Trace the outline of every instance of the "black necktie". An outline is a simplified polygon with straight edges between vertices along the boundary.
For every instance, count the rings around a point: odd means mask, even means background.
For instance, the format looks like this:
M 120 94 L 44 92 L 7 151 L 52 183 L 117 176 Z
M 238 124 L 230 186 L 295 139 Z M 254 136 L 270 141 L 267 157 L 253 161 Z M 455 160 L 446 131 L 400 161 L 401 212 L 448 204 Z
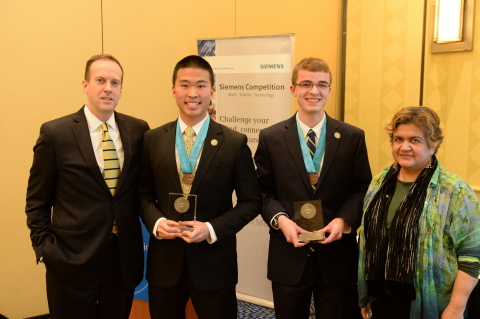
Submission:
M 310 129 L 307 134 L 307 145 L 311 156 L 314 157 L 316 149 L 316 136 L 315 132 L 311 129 Z

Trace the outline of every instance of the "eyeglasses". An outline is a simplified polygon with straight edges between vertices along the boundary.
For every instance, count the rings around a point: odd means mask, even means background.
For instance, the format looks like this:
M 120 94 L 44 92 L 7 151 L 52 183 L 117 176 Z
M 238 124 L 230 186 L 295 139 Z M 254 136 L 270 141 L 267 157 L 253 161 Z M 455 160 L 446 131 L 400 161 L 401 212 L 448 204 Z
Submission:
M 318 90 L 327 90 L 330 86 L 330 85 L 324 82 L 319 82 L 321 83 L 314 84 L 310 82 L 303 82 L 299 83 L 294 84 L 300 87 L 300 88 L 310 90 L 311 90 L 315 85 Z

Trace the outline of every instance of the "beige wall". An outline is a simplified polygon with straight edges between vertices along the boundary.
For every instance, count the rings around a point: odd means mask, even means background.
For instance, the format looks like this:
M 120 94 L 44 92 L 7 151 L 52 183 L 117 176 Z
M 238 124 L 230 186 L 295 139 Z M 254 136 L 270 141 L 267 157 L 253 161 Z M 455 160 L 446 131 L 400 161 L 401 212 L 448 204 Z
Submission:
M 480 54 L 480 4 L 477 0 L 475 9 L 474 46 L 474 51 L 442 53 L 433 54 L 429 53 L 429 41 L 426 45 L 427 51 L 425 62 L 425 78 L 424 105 L 431 107 L 437 111 L 443 123 L 445 140 L 439 151 L 439 158 L 443 165 L 463 178 L 477 190 L 477 196 L 480 189 Z M 428 30 L 426 34 L 430 34 L 431 17 L 430 10 L 436 1 L 428 0 Z
M 296 33 L 296 62 L 306 56 L 321 56 L 332 66 L 334 79 L 338 80 L 337 71 L 338 40 L 340 1 L 322 0 L 309 0 L 302 5 L 291 1 L 263 1 L 241 0 L 186 2 L 143 0 L 133 2 L 124 0 L 45 1 L 37 0 L 0 1 L 0 140 L 2 161 L 0 195 L 0 211 L 2 218 L 0 225 L 0 313 L 10 318 L 21 318 L 48 313 L 45 292 L 44 266 L 35 264 L 24 213 L 26 185 L 32 158 L 32 148 L 37 138 L 41 123 L 77 111 L 85 101 L 80 85 L 86 60 L 92 55 L 103 52 L 115 55 L 123 64 L 125 71 L 123 97 L 118 107 L 119 111 L 147 120 L 152 128 L 174 119 L 178 113 L 171 94 L 171 73 L 176 62 L 187 54 L 196 54 L 196 38 Z M 335 112 L 335 94 L 332 93 L 327 110 L 332 116 Z
M 346 89 L 345 121 L 361 127 L 366 131 L 368 150 L 373 174 L 392 163 L 391 147 L 384 126 L 401 107 L 420 105 L 422 49 L 423 1 L 414 0 L 400 1 L 368 2 L 357 0 L 350 0 L 348 10 Z M 438 152 L 438 157 L 443 165 L 467 181 L 479 194 L 480 188 L 480 37 L 480 5 L 476 6 L 474 35 L 476 39 L 473 51 L 434 54 L 430 54 L 430 27 L 428 27 L 425 51 L 423 105 L 430 107 L 437 111 L 442 121 L 441 126 L 444 130 L 445 140 Z M 428 0 L 428 11 L 436 1 Z M 431 22 L 428 14 L 427 27 Z
M 418 0 L 398 1 L 372 1 L 350 0 L 348 4 L 347 31 L 346 82 L 345 109 L 345 121 L 365 129 L 370 162 L 373 174 L 392 163 L 391 149 L 383 125 L 389 121 L 397 110 L 406 106 L 419 105 L 420 93 L 420 73 L 421 69 L 423 2 Z
M 0 193 L 0 313 L 10 318 L 19 318 L 48 313 L 45 295 L 45 271 L 43 265 L 37 266 L 25 222 L 26 218 L 24 213 L 26 188 L 29 170 L 32 159 L 32 148 L 38 135 L 40 123 L 78 110 L 85 101 L 80 86 L 83 75 L 83 62 L 90 56 L 101 51 L 101 19 L 98 0 L 72 1 L 35 1 L 0 1 L 0 144 L 1 148 Z

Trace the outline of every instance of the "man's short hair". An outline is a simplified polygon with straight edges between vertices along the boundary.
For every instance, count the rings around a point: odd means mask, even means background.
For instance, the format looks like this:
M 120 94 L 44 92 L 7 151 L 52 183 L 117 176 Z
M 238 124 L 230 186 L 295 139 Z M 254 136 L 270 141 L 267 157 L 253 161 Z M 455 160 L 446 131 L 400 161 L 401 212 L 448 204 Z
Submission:
M 121 81 L 123 85 L 123 74 L 124 74 L 122 65 L 120 63 L 115 57 L 109 54 L 100 54 L 92 56 L 88 61 L 87 60 L 84 78 L 88 83 L 90 79 L 90 68 L 93 63 L 98 60 L 110 60 L 118 64 L 122 72 L 122 74 Z
M 213 87 L 215 82 L 214 77 L 214 73 L 212 68 L 210 64 L 203 58 L 197 55 L 191 55 L 184 58 L 177 63 L 173 71 L 172 84 L 175 85 L 176 80 L 178 71 L 179 69 L 188 68 L 195 68 L 205 70 L 209 72 L 209 75 L 212 87 Z
M 332 74 L 330 69 L 327 63 L 323 60 L 318 58 L 313 57 L 309 57 L 303 59 L 295 65 L 295 66 L 292 72 L 292 85 L 296 85 L 297 83 L 298 71 L 302 70 L 306 70 L 312 72 L 323 72 L 328 73 L 330 78 L 330 83 L 328 84 L 331 84 L 332 80 Z

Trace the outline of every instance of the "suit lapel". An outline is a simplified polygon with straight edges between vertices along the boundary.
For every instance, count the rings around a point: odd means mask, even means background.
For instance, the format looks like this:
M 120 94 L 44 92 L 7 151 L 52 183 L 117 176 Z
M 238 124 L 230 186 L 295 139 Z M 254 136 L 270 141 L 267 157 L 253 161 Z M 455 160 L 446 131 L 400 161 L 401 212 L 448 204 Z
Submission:
M 306 170 L 299 139 L 298 135 L 298 131 L 296 121 L 296 115 L 290 118 L 290 119 L 285 127 L 284 136 L 287 145 L 300 175 L 305 184 L 310 191 L 311 187 L 310 183 L 308 179 L 308 175 Z
M 111 195 L 111 194 L 100 171 L 93 149 L 92 143 L 87 122 L 85 117 L 83 107 L 80 111 L 75 114 L 74 119 L 74 123 L 72 129 L 74 135 L 76 139 L 80 150 L 87 165 L 91 171 L 94 177 L 99 183 L 103 189 Z
M 166 168 L 174 185 L 175 192 L 182 193 L 182 190 L 180 182 L 176 159 L 175 147 L 175 143 L 176 129 L 177 121 L 173 121 L 175 122 L 171 122 L 172 125 L 165 128 L 166 133 L 162 135 L 162 150 Z
M 120 137 L 122 142 L 124 153 L 124 160 L 119 181 L 116 192 L 118 194 L 127 175 L 131 164 L 132 154 L 131 128 L 129 124 L 123 116 L 115 111 L 115 120 L 120 133 Z
M 336 122 L 325 113 L 327 117 L 326 143 L 324 159 L 322 168 L 320 173 L 319 180 L 317 184 L 317 190 L 325 178 L 326 173 L 329 171 L 329 168 L 332 163 L 334 159 L 337 148 L 340 139 L 335 137 L 335 133 L 338 133 L 339 128 Z
M 197 168 L 192 186 L 191 193 L 195 194 L 200 184 L 217 153 L 218 149 L 222 146 L 223 137 L 222 130 L 221 126 L 217 123 L 215 121 L 211 120 L 204 143 L 200 159 Z M 213 140 L 217 141 L 216 145 L 212 145 Z

